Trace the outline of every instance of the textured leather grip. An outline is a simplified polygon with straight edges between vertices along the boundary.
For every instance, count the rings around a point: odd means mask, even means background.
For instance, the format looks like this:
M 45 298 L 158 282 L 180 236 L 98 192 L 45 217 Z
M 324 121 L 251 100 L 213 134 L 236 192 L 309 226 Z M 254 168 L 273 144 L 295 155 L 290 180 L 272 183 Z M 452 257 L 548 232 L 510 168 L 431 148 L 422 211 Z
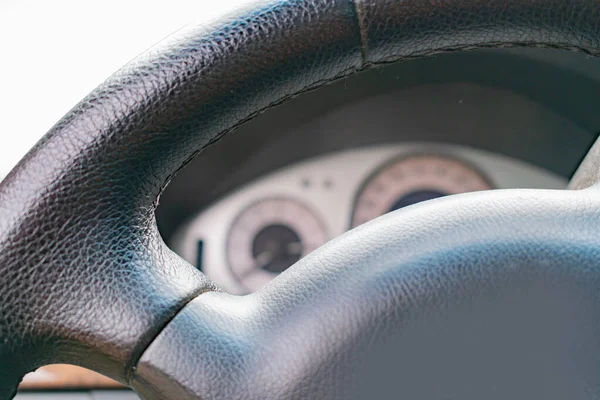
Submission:
M 185 304 L 199 294 L 216 289 L 205 277 L 166 248 L 155 226 L 154 211 L 158 196 L 171 177 L 198 152 L 254 116 L 290 98 L 371 66 L 444 52 L 503 46 L 525 46 L 570 49 L 598 55 L 600 6 L 596 0 L 363 0 L 260 1 L 252 8 L 208 26 L 190 26 L 145 53 L 111 77 L 62 118 L 27 155 L 0 185 L 0 398 L 9 398 L 23 374 L 45 363 L 62 362 L 87 366 L 129 385 L 135 363 L 161 330 Z

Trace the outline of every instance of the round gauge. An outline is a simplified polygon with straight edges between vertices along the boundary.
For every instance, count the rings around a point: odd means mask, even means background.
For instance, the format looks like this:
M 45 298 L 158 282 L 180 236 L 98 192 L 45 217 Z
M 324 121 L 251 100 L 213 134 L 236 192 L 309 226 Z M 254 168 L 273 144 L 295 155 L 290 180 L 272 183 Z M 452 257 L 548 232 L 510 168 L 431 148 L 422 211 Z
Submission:
M 227 242 L 227 257 L 229 265 L 234 277 L 250 292 L 257 290 L 301 258 L 327 242 L 327 235 L 321 221 L 310 209 L 297 201 L 285 198 L 273 198 L 260 201 L 252 205 L 243 211 L 234 222 L 230 230 Z
M 458 160 L 442 156 L 432 155 L 419 155 L 404 158 L 388 164 L 374 174 L 364 185 L 357 198 L 352 218 L 352 228 L 386 213 L 412 204 L 452 194 L 491 189 L 489 181 L 473 168 Z

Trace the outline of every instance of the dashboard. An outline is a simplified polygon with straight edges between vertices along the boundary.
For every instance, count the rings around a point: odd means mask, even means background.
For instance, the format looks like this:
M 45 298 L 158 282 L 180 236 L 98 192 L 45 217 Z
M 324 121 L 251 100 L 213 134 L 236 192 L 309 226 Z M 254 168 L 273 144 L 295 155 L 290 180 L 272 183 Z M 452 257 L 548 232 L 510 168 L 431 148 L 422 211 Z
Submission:
M 566 187 L 566 180 L 560 176 L 508 157 L 466 147 L 439 143 L 403 143 L 394 145 L 375 146 L 333 153 L 307 160 L 274 172 L 243 187 L 193 216 L 174 235 L 171 245 L 174 250 L 202 271 L 224 290 L 233 294 L 247 294 L 259 289 L 305 255 L 348 230 L 386 213 L 423 201 L 473 191 L 513 188 L 537 188 L 560 189 Z
M 240 126 L 235 135 L 225 135 L 175 176 L 160 198 L 156 214 L 158 227 L 166 243 L 188 262 L 197 267 L 226 292 L 243 295 L 254 292 L 322 244 L 381 215 L 423 201 L 433 201 L 471 191 L 523 188 L 562 189 L 600 131 L 600 117 L 595 99 L 600 90 L 600 61 L 577 54 L 546 50 L 501 49 L 451 54 L 392 65 L 364 72 L 293 99 Z M 26 376 L 16 400 L 95 399 L 110 400 L 135 399 L 136 395 L 107 378 L 74 366 L 48 366 Z

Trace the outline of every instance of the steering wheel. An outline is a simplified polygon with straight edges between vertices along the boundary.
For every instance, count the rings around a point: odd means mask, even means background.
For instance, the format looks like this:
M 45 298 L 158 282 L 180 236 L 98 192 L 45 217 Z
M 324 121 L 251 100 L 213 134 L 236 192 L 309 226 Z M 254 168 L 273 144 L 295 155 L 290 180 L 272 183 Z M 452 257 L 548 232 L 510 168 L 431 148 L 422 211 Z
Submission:
M 154 215 L 160 194 L 174 174 L 203 149 L 248 120 L 291 97 L 373 66 L 445 52 L 504 46 L 545 47 L 581 51 L 596 56 L 600 51 L 600 4 L 595 0 L 276 0 L 259 2 L 210 26 L 189 26 L 145 53 L 111 77 L 62 118 L 21 161 L 0 186 L 0 399 L 11 399 L 23 374 L 48 363 L 68 363 L 90 368 L 130 386 L 144 399 L 307 399 L 396 398 L 457 399 L 587 399 L 600 397 L 600 197 L 596 184 L 600 167 L 600 147 L 593 147 L 571 182 L 571 190 L 504 190 L 458 195 L 402 209 L 348 232 L 309 255 L 257 293 L 240 297 L 221 292 L 200 272 L 171 252 L 159 237 Z

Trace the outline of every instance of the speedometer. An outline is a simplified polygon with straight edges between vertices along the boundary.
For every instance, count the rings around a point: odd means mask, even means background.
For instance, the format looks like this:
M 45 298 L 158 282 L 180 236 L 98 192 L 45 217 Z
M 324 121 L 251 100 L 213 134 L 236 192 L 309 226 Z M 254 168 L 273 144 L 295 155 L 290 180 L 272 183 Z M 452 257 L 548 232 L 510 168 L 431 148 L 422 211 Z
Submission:
M 245 209 L 234 222 L 230 230 L 227 243 L 227 256 L 230 269 L 236 280 L 250 292 L 257 290 L 304 256 L 324 244 L 328 239 L 323 223 L 307 206 L 293 199 L 280 197 L 261 200 Z
M 351 225 L 355 227 L 386 213 L 403 207 L 423 201 L 454 194 L 491 189 L 492 185 L 483 175 L 472 167 L 461 161 L 448 157 L 436 155 L 416 155 L 397 160 L 388 164 L 376 172 L 363 186 L 356 199 Z

